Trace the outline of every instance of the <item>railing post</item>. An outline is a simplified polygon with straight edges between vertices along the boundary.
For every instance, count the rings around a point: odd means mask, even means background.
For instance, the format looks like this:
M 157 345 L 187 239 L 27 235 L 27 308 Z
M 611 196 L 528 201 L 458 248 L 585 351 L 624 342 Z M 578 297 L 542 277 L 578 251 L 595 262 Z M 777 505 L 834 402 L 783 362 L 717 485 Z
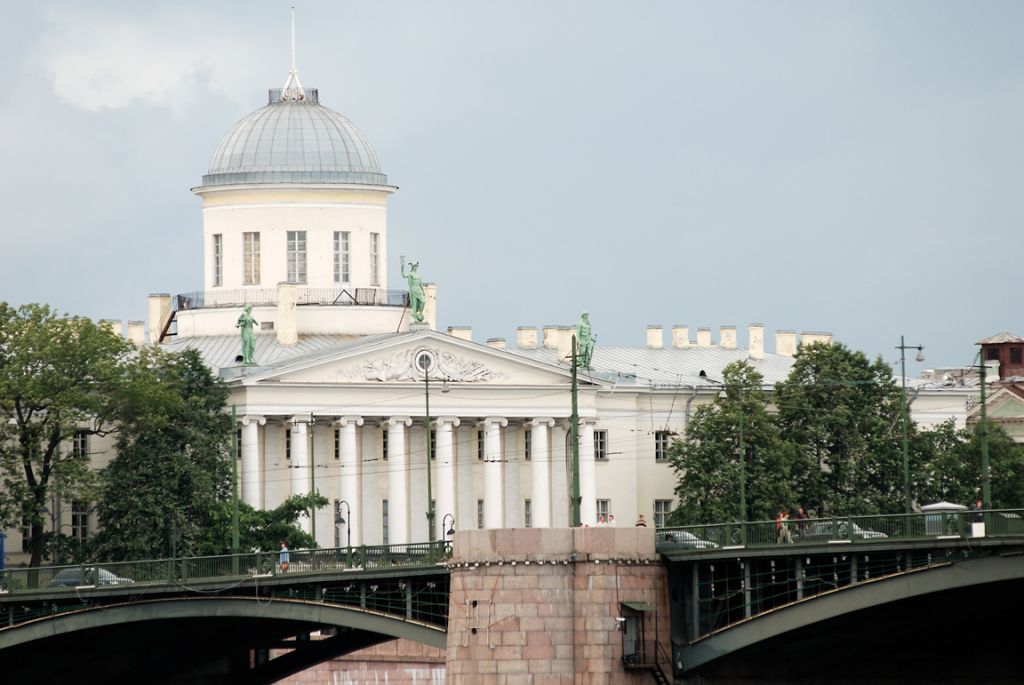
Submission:
M 751 618 L 752 614 L 751 597 L 750 559 L 740 563 L 743 563 L 744 579 L 744 612 L 746 618 Z
M 365 609 L 367 605 L 366 600 L 366 581 L 360 581 L 360 603 L 359 605 L 361 609 Z
M 413 603 L 412 584 L 411 580 L 406 580 L 404 589 L 405 593 L 406 613 L 406 618 L 411 619 L 413 616 Z
M 803 599 L 803 589 L 804 591 L 803 580 L 804 576 L 803 569 L 803 556 L 799 556 L 795 558 L 796 566 L 796 592 L 798 601 Z

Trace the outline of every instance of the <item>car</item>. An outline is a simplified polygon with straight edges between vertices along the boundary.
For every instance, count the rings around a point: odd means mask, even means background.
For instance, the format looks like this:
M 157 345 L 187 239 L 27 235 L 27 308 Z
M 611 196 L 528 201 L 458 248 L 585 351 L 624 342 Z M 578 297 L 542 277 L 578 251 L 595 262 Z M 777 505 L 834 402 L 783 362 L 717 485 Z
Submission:
M 59 571 L 49 583 L 49 587 L 74 587 L 92 585 L 117 585 L 135 583 L 133 579 L 118 576 L 107 569 L 100 567 L 83 566 L 63 569 Z
M 660 531 L 658 534 L 658 541 L 668 545 L 691 549 L 712 549 L 720 547 L 713 542 L 701 539 L 688 531 L 672 530 L 667 531 Z
M 819 520 L 802 524 L 797 520 L 794 529 L 794 536 L 797 541 L 830 540 L 867 539 L 887 538 L 886 533 L 861 528 L 857 523 L 853 523 L 853 534 L 849 535 L 849 522 L 844 520 L 835 521 L 827 520 Z

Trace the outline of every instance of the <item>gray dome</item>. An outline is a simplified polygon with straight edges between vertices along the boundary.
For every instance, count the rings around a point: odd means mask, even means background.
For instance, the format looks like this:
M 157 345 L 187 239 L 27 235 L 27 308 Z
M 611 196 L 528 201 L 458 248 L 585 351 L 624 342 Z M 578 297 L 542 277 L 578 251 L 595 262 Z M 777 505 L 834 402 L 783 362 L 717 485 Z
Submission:
M 222 140 L 212 159 L 208 172 L 202 179 L 202 187 L 242 184 L 287 183 L 309 183 L 387 185 L 387 177 L 381 172 L 378 160 L 367 139 L 342 115 L 320 105 L 316 88 L 306 88 L 302 100 L 282 100 L 280 88 L 270 90 L 269 104 L 241 119 Z

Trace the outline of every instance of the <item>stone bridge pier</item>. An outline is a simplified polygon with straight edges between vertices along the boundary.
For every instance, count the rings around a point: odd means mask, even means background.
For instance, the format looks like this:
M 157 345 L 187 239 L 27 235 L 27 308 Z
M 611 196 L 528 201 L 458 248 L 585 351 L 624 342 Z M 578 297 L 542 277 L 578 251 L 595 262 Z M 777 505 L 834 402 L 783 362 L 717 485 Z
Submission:
M 654 529 L 636 528 L 577 528 L 573 529 L 506 529 L 461 531 L 455 536 L 448 629 L 446 685 L 607 685 L 653 683 L 650 669 L 659 655 L 671 654 L 666 572 L 655 551 Z

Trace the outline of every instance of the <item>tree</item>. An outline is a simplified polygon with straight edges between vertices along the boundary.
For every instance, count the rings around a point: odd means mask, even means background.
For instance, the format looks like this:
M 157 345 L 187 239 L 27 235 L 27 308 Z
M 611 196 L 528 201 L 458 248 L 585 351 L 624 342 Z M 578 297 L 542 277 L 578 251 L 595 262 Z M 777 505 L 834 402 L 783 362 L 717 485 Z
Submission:
M 276 550 L 281 541 L 285 541 L 291 549 L 311 548 L 317 546 L 312 535 L 302 530 L 297 524 L 300 517 L 328 504 L 328 500 L 320 494 L 307 494 L 291 496 L 273 510 L 258 510 L 244 503 L 239 502 L 239 536 L 240 552 Z M 210 523 L 203 529 L 200 541 L 199 555 L 219 555 L 231 552 L 232 502 L 222 502 L 211 511 Z
M 726 521 L 771 519 L 779 508 L 789 507 L 794 500 L 791 487 L 793 448 L 782 440 L 767 408 L 767 399 L 763 389 L 763 376 L 747 363 L 742 361 L 728 365 L 723 371 L 723 394 L 714 403 L 699 407 L 694 413 L 683 439 L 675 442 L 670 449 L 670 462 L 678 477 L 676 492 L 680 503 L 669 519 L 672 524 L 679 525 Z M 741 469 L 739 440 L 742 423 L 747 510 L 741 513 L 739 488 Z
M 156 348 L 144 348 L 129 369 L 117 414 L 122 426 L 117 439 L 117 455 L 102 472 L 102 492 L 97 506 L 102 528 L 95 541 L 97 555 L 112 560 L 194 555 L 204 552 L 205 529 L 215 520 L 220 507 L 231 499 L 231 417 L 225 410 L 228 390 L 210 371 L 197 352 L 166 353 Z
M 801 347 L 787 380 L 775 386 L 779 428 L 788 441 L 794 443 L 799 451 L 795 486 L 804 505 L 814 508 L 820 514 L 847 514 L 896 513 L 903 510 L 903 491 L 901 433 L 902 393 L 893 380 L 891 369 L 879 358 L 872 362 L 860 351 L 852 351 L 840 343 L 815 343 Z
M 49 536 L 44 535 L 46 512 L 55 506 L 51 495 L 89 499 L 94 477 L 86 451 L 69 448 L 76 436 L 103 435 L 115 428 L 118 392 L 132 347 L 111 330 L 83 318 L 59 317 L 48 306 L 32 304 L 15 308 L 0 302 L 0 516 L 0 521 L 19 522 L 30 530 L 31 567 L 42 564 Z

